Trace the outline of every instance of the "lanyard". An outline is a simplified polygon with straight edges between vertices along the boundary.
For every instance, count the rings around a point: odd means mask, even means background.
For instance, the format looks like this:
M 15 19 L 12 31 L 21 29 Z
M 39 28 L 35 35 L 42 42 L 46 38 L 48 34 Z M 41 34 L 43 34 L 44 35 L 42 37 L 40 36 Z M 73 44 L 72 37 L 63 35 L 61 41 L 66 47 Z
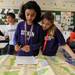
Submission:
M 27 39 L 29 43 L 30 37 L 31 39 L 33 28 L 33 24 L 31 27 L 28 38 L 27 37 L 27 26 L 25 21 L 25 43 L 26 45 L 26 41 Z
M 48 39 L 48 34 L 47 32 L 45 39 L 44 45 L 43 48 L 43 52 L 45 50 Z

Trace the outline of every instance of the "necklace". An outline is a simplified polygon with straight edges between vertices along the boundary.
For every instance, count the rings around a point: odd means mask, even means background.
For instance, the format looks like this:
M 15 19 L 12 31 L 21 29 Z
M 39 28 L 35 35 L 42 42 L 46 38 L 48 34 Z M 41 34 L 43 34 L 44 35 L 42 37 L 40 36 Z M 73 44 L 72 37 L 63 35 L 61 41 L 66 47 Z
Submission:
M 27 38 L 27 25 L 25 21 L 25 45 L 27 42 L 26 41 L 27 39 L 29 43 L 30 37 L 31 39 L 33 28 L 33 24 L 30 29 L 29 36 Z

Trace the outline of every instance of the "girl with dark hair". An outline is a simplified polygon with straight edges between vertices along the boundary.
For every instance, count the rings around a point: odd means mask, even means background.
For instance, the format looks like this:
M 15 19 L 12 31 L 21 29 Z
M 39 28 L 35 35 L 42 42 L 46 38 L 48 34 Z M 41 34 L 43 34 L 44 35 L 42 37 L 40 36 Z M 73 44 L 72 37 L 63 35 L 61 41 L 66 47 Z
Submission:
M 46 13 L 42 15 L 42 20 L 41 20 L 43 31 L 44 29 L 44 38 L 43 47 L 42 51 L 43 55 L 51 56 L 55 56 L 57 52 L 58 48 L 59 45 L 73 57 L 71 58 L 74 58 L 75 60 L 75 55 L 69 47 L 65 42 L 64 38 L 62 34 L 59 29 L 55 26 L 54 21 L 54 15 L 50 12 L 46 12 Z
M 22 56 L 34 56 L 38 55 L 40 46 L 41 45 L 42 35 L 42 29 L 38 23 L 40 21 L 41 11 L 41 10 L 38 4 L 34 1 L 29 1 L 22 6 L 20 14 L 20 18 L 24 20 L 25 21 L 20 22 L 18 25 L 15 35 L 14 39 L 15 43 L 14 41 L 15 47 L 15 49 L 17 53 L 17 55 Z

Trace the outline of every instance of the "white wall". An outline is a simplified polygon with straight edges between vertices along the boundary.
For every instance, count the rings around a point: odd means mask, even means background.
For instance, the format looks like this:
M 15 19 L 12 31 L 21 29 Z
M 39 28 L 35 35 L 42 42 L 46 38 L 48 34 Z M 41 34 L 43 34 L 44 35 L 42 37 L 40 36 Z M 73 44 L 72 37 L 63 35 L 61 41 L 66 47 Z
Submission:
M 42 9 L 43 10 L 48 10 L 61 11 L 75 11 L 75 0 L 35 0 L 40 6 Z M 12 8 L 15 9 L 13 8 L 17 9 L 20 8 L 21 5 L 26 2 L 30 0 L 0 0 L 0 8 Z

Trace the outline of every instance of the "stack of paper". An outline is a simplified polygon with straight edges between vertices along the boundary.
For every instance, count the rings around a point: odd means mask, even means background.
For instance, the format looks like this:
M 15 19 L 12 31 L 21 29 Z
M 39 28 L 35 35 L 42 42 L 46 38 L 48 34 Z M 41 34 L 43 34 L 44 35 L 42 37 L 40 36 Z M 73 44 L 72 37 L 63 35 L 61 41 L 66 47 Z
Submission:
M 16 56 L 16 64 L 37 64 L 37 62 L 35 58 L 36 57 L 30 56 Z

